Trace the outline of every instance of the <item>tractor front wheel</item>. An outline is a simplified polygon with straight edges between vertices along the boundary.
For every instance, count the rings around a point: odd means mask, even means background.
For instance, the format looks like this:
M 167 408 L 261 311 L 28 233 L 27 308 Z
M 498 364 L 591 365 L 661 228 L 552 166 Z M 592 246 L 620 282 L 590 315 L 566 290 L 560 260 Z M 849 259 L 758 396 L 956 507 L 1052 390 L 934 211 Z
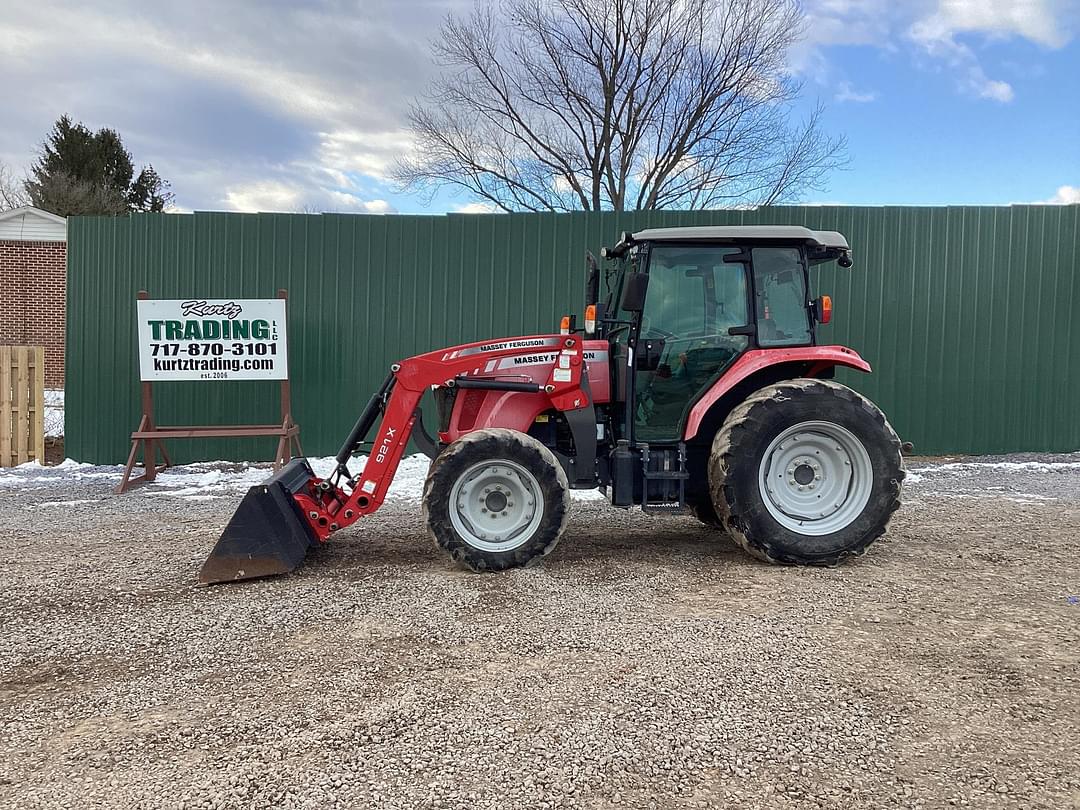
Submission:
M 860 555 L 883 533 L 892 514 L 898 507 L 904 473 L 899 439 L 880 410 L 871 401 L 845 386 L 827 380 L 795 379 L 758 390 L 732 412 L 714 438 L 709 465 L 709 480 L 713 504 L 725 528 L 738 544 L 758 558 L 777 563 L 812 565 L 835 565 L 847 557 Z
M 424 488 L 423 511 L 429 530 L 438 546 L 448 552 L 458 563 L 474 571 L 497 571 L 531 564 L 554 550 L 568 519 L 569 485 L 563 469 L 548 448 L 527 434 L 508 429 L 492 428 L 472 432 L 445 448 L 432 463 Z

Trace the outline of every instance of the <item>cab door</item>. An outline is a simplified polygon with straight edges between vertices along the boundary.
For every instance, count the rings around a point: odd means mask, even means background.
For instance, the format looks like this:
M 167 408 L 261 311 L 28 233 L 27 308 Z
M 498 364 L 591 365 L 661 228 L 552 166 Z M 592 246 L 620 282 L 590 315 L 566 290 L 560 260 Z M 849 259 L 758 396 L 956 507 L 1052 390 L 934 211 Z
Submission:
M 743 248 L 711 245 L 672 245 L 654 242 L 648 254 L 649 285 L 641 318 L 634 378 L 634 439 L 643 442 L 679 442 L 688 408 L 748 346 L 747 334 L 730 334 L 729 330 L 752 323 L 748 266 Z

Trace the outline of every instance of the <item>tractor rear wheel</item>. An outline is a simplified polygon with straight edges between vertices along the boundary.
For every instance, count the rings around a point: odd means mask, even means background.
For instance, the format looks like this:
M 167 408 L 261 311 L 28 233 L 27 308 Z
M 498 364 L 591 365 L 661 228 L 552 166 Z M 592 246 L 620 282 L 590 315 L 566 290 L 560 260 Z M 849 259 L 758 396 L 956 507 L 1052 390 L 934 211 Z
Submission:
M 458 563 L 474 571 L 496 571 L 532 564 L 555 549 L 568 518 L 569 484 L 561 466 L 549 449 L 529 435 L 509 429 L 493 428 L 472 432 L 445 448 L 432 463 L 424 486 L 423 511 L 427 525 L 438 546 L 448 552 Z
M 754 556 L 778 564 L 835 565 L 847 557 L 861 555 L 883 533 L 892 514 L 898 507 L 904 473 L 899 439 L 880 410 L 871 401 L 845 386 L 827 380 L 797 379 L 762 388 L 733 410 L 714 439 L 709 464 L 709 480 L 713 503 L 722 522 L 735 541 Z

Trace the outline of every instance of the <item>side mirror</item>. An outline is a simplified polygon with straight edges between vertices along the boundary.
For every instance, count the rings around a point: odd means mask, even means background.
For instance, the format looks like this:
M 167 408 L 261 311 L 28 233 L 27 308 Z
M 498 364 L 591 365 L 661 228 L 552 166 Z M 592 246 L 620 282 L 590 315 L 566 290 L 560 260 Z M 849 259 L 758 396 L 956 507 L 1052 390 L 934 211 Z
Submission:
M 621 302 L 621 308 L 628 312 L 643 312 L 649 278 L 648 274 L 639 272 L 628 276 L 626 279 Z

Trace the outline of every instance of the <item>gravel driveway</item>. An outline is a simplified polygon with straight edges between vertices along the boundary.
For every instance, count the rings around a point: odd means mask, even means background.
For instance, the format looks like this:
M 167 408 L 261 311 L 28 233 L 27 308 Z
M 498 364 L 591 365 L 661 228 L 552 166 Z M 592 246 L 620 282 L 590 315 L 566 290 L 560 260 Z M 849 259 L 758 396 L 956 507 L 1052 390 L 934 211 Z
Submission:
M 799 807 L 1080 807 L 1080 455 L 908 461 L 914 474 L 889 532 L 865 557 L 834 570 L 776 568 L 757 563 L 690 518 L 653 518 L 580 499 L 560 547 L 541 567 L 490 576 L 454 569 L 425 536 L 417 500 L 406 492 L 317 552 L 294 576 L 224 586 L 194 588 L 195 573 L 257 469 L 192 467 L 154 487 L 115 498 L 115 468 L 0 470 L 0 805 L 11 807 Z

